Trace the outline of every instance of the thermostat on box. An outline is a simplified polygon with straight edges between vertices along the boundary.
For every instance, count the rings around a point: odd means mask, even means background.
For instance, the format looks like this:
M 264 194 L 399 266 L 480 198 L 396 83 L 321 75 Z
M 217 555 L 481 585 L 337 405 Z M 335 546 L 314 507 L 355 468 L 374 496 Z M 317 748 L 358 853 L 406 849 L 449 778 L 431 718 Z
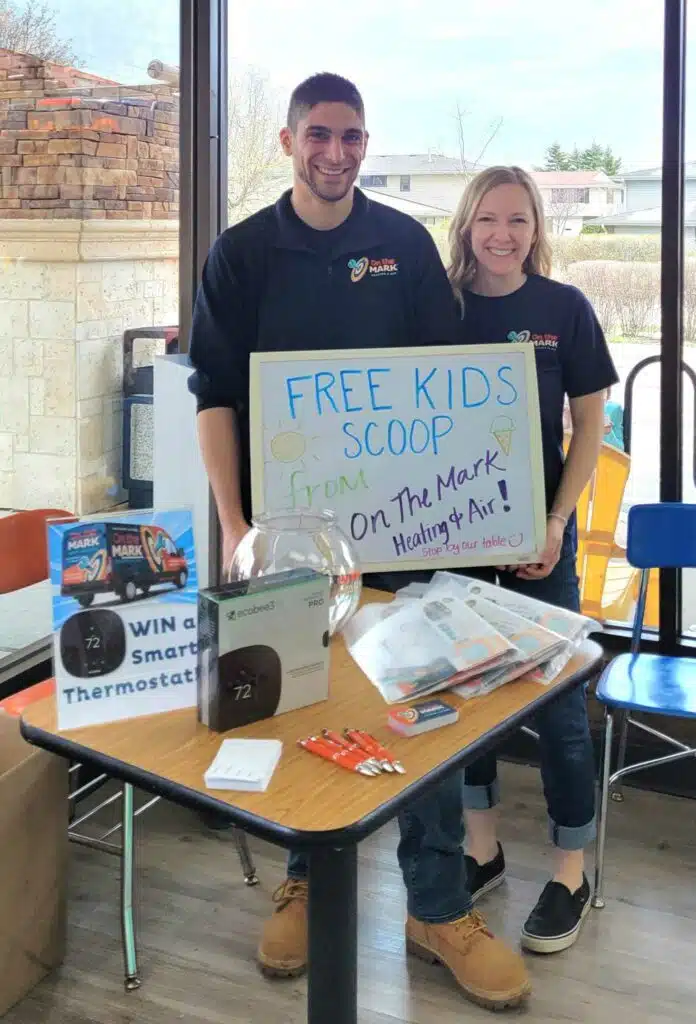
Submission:
M 327 699 L 329 686 L 329 576 L 306 569 L 299 569 L 206 589 L 199 593 L 198 648 L 198 716 L 203 725 L 221 732 Z

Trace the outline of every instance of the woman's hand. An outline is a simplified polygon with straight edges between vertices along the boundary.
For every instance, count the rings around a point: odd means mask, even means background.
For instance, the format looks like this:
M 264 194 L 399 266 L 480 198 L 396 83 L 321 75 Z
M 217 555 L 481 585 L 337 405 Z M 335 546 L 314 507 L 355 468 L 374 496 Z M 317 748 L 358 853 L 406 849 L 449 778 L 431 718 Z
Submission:
M 552 572 L 559 560 L 564 536 L 565 524 L 562 519 L 552 516 L 547 519 L 546 542 L 538 563 L 531 563 L 517 567 L 516 574 L 519 578 L 531 580 L 545 578 Z

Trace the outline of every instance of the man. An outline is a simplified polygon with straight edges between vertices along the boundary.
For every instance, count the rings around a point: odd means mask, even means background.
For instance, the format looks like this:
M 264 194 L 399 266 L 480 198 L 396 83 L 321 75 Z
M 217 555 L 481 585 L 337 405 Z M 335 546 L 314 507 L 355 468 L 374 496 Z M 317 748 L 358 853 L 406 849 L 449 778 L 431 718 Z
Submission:
M 353 84 L 333 74 L 319 74 L 302 83 L 292 94 L 281 144 L 293 167 L 293 187 L 279 201 L 223 233 L 214 244 L 204 270 L 193 319 L 190 358 L 195 369 L 190 386 L 197 399 L 200 444 L 221 520 L 224 565 L 249 527 L 250 497 L 248 402 L 249 355 L 252 351 L 395 347 L 453 342 L 456 328 L 452 294 L 434 244 L 426 229 L 409 217 L 369 200 L 354 186 L 368 141 L 361 96 Z M 444 962 L 470 999 L 494 1008 L 523 1002 L 530 988 L 522 958 L 492 936 L 480 915 L 472 910 L 463 851 L 461 779 L 456 777 L 401 813 L 398 856 L 408 894 L 407 938 L 410 949 L 427 960 Z M 264 973 L 289 977 L 303 972 L 307 959 L 307 864 L 303 855 L 290 854 L 287 879 L 275 894 L 276 911 L 267 923 L 257 952 Z M 370 275 L 370 262 L 386 259 L 396 264 L 395 274 Z

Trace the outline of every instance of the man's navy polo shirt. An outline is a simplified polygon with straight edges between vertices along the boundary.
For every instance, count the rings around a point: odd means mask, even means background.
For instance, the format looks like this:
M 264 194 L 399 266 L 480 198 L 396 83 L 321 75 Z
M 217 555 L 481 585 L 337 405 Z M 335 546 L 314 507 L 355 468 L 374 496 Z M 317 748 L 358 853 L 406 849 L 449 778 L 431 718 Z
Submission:
M 242 494 L 248 510 L 248 413 L 249 357 L 253 351 L 290 351 L 403 347 L 455 342 L 458 329 L 456 307 L 441 259 L 427 229 L 407 215 L 370 200 L 356 188 L 352 212 L 343 224 L 329 232 L 310 229 L 294 212 L 288 191 L 277 202 L 220 234 L 206 261 L 194 309 L 189 356 L 194 369 L 189 385 L 200 410 L 228 406 L 237 412 L 242 448 Z
M 457 332 L 456 313 L 451 290 L 436 247 L 427 230 L 412 218 L 379 203 L 371 202 L 356 188 L 352 213 L 342 225 L 330 231 L 311 230 L 295 213 L 287 192 L 278 202 L 222 233 L 214 244 L 205 265 L 193 315 L 190 356 L 195 372 L 190 385 L 201 409 L 219 406 L 243 408 L 247 403 L 249 356 L 252 351 L 297 351 L 319 349 L 397 347 L 453 342 Z

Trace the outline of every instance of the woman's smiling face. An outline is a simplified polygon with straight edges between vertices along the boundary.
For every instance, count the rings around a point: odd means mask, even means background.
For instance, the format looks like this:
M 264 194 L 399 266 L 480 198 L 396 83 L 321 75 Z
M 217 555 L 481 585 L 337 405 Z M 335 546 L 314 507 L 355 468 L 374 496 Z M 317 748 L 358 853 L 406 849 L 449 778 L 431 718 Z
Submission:
M 523 268 L 535 239 L 536 225 L 532 204 L 526 189 L 520 184 L 503 184 L 490 189 L 481 200 L 471 226 L 471 246 L 478 265 L 477 270 L 496 277 L 522 278 Z

